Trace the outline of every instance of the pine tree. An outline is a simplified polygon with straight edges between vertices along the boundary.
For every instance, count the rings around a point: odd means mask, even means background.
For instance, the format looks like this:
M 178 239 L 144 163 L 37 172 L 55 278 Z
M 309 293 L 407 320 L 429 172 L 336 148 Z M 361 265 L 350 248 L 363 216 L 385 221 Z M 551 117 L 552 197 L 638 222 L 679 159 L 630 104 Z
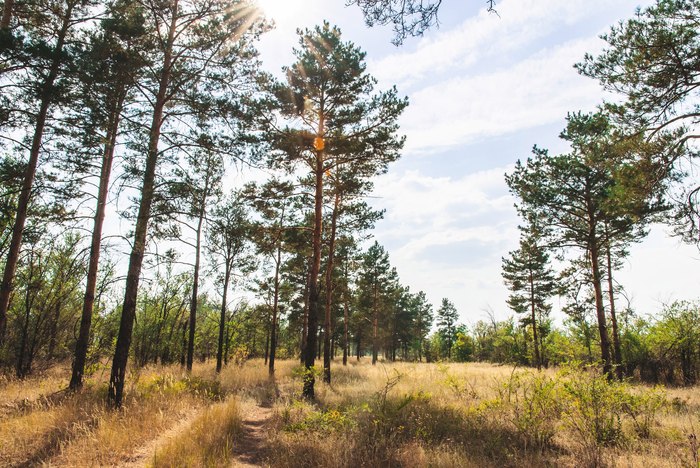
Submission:
M 518 314 L 527 314 L 527 318 L 521 321 L 532 328 L 532 340 L 535 364 L 540 370 L 544 360 L 541 345 L 543 338 L 540 333 L 541 323 L 545 320 L 551 310 L 551 306 L 548 301 L 555 291 L 556 283 L 553 272 L 549 266 L 549 256 L 547 250 L 541 246 L 542 239 L 536 223 L 528 223 L 525 228 L 521 228 L 520 249 L 509 253 L 509 258 L 503 258 L 502 273 L 504 279 L 511 292 L 508 302 L 509 307 Z
M 448 360 L 451 358 L 451 349 L 456 337 L 456 327 L 459 316 L 456 308 L 453 303 L 446 298 L 443 298 L 440 306 L 436 312 L 436 323 L 438 330 L 441 334 L 446 342 Z
M 387 164 L 397 159 L 404 140 L 396 135 L 398 128 L 397 119 L 407 104 L 406 99 L 398 99 L 396 89 L 374 94 L 375 81 L 366 71 L 365 54 L 352 44 L 342 42 L 340 30 L 326 23 L 321 27 L 300 32 L 300 49 L 295 50 L 297 61 L 286 70 L 287 83 L 272 86 L 275 97 L 269 104 L 271 111 L 261 126 L 267 130 L 267 139 L 274 151 L 271 161 L 271 165 L 293 171 L 302 163 L 308 168 L 308 176 L 314 194 L 312 252 L 309 281 L 309 307 L 304 361 L 307 371 L 303 394 L 308 398 L 314 397 L 314 379 L 312 370 L 315 360 L 318 320 L 321 310 L 319 280 L 321 265 L 323 220 L 324 176 L 341 165 L 352 165 L 357 175 L 367 177 L 386 171 Z M 281 128 L 270 118 L 277 109 L 287 118 L 288 125 Z

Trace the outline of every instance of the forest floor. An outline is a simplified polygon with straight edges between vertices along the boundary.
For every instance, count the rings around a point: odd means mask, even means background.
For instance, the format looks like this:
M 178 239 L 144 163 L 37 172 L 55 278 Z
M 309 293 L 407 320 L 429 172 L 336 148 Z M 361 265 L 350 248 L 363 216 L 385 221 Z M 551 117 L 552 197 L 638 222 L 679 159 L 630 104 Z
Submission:
M 350 362 L 346 367 L 334 361 L 331 386 L 317 381 L 315 402 L 300 399 L 302 373 L 297 361 L 279 361 L 275 378 L 269 380 L 264 362 L 252 359 L 241 366 L 229 366 L 217 377 L 211 364 L 198 364 L 189 376 L 177 366 L 154 366 L 129 373 L 124 409 L 115 412 L 105 407 L 107 369 L 97 368 L 79 393 L 66 393 L 68 366 L 56 366 L 24 380 L 0 377 L 0 466 L 152 466 L 327 467 L 392 466 L 400 467 L 505 466 L 542 466 L 699 467 L 700 388 L 665 388 L 630 384 L 611 384 L 587 370 L 549 370 L 541 372 L 486 364 L 439 364 Z

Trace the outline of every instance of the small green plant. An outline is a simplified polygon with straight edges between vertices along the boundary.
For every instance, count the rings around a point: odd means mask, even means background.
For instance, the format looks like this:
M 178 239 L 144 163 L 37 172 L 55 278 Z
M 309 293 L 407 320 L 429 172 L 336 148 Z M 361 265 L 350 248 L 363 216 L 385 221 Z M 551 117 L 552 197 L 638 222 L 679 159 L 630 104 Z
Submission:
M 473 384 L 465 380 L 461 380 L 451 373 L 449 371 L 449 367 L 441 362 L 438 366 L 438 371 L 442 373 L 445 377 L 443 383 L 460 399 L 470 402 L 478 399 L 478 394 L 475 390 Z
M 542 449 L 550 446 L 557 429 L 562 411 L 559 381 L 543 374 L 535 374 L 523 372 L 513 373 L 498 389 L 498 398 L 502 405 L 506 418 L 526 444 Z
M 590 446 L 609 445 L 614 445 L 622 441 L 622 419 L 625 405 L 629 398 L 629 393 L 625 384 L 608 380 L 606 376 L 597 374 L 593 371 L 575 371 L 568 374 L 563 387 L 563 394 L 568 401 L 564 413 L 564 419 L 567 425 L 577 434 L 582 444 Z
M 659 411 L 667 404 L 666 393 L 662 387 L 655 387 L 651 389 L 644 389 L 638 392 L 628 394 L 626 400 L 623 405 L 623 409 L 626 415 L 630 417 L 636 433 L 640 438 L 648 438 L 651 432 L 651 428 L 656 422 Z

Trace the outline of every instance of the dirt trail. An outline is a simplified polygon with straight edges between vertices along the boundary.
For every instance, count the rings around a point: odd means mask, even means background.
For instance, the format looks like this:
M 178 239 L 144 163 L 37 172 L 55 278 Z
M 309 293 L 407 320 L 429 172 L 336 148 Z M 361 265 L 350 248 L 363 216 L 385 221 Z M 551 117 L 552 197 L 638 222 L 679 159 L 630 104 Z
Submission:
M 245 405 L 242 425 L 243 433 L 234 445 L 234 458 L 231 466 L 239 468 L 259 467 L 268 466 L 264 464 L 264 457 L 267 435 L 271 421 L 273 412 L 271 408 L 267 406 L 251 405 Z
M 182 415 L 179 421 L 165 431 L 158 437 L 152 440 L 146 444 L 138 448 L 131 454 L 127 460 L 118 465 L 123 468 L 142 468 L 153 458 L 157 449 L 168 443 L 171 439 L 175 438 L 183 431 L 190 426 L 203 409 L 201 408 L 196 408 L 190 410 Z

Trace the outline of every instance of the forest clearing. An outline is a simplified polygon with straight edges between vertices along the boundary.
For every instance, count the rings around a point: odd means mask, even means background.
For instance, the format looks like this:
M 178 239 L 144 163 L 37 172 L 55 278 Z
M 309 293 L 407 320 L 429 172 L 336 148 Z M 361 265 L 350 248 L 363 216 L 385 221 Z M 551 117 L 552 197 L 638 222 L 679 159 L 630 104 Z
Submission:
M 700 274 L 700 144 L 700 0 L 445 0 L 0 0 L 0 466 L 483 467 L 700 467 Z
M 590 370 L 546 370 L 539 372 L 516 367 L 486 364 L 371 363 L 367 358 L 334 367 L 334 384 L 318 386 L 315 404 L 299 399 L 302 388 L 301 367 L 296 360 L 279 361 L 276 378 L 270 379 L 262 359 L 230 366 L 218 377 L 212 363 L 196 364 L 190 376 L 177 366 L 148 366 L 132 375 L 123 410 L 115 413 L 104 408 L 108 374 L 97 369 L 80 392 L 73 395 L 65 393 L 66 367 L 57 367 L 25 380 L 4 380 L 0 387 L 0 466 L 203 466 L 356 467 L 360 466 L 435 467 L 478 466 L 482 467 L 555 466 L 695 467 L 698 462 L 697 430 L 700 425 L 700 392 L 698 388 L 668 388 L 623 384 L 611 386 Z

